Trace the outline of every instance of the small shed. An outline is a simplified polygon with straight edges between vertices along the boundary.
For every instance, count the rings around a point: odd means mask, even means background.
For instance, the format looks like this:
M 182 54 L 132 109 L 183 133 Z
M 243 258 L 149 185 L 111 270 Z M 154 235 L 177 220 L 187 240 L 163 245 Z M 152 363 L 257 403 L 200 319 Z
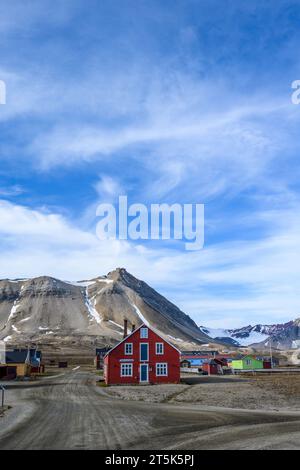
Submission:
M 208 361 L 202 365 L 202 370 L 204 374 L 211 375 L 216 375 L 222 372 L 220 371 L 221 367 L 215 360 L 210 360 Z
M 263 369 L 271 369 L 272 367 L 271 361 L 269 360 L 263 360 Z
M 190 368 L 191 366 L 190 361 L 186 359 L 182 359 L 184 360 L 181 360 L 180 365 L 181 368 Z

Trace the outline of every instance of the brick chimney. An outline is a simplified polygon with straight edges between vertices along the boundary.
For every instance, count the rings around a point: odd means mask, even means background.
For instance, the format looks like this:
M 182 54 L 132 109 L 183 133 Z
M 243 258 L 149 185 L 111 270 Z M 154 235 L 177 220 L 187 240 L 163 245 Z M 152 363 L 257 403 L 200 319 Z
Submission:
M 128 327 L 128 320 L 124 318 L 124 331 L 123 338 L 126 338 L 128 335 L 127 331 Z

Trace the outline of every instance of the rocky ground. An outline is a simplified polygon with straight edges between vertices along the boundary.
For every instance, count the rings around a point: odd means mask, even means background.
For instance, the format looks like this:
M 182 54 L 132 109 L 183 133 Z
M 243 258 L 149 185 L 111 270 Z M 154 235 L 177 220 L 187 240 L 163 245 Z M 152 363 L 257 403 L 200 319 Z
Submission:
M 178 384 L 157 385 L 140 387 L 134 386 L 110 387 L 106 389 L 110 395 L 126 400 L 133 400 L 157 403 L 169 402 L 172 403 L 195 403 L 206 406 L 215 406 L 244 409 L 257 409 L 274 410 L 278 409 L 293 410 L 300 410 L 300 374 L 288 375 L 280 374 L 272 376 L 262 376 L 242 378 L 236 377 L 231 378 L 219 377 L 208 377 L 202 376 L 197 377 L 193 385 L 188 385 L 184 383 Z
M 131 400 L 121 400 L 110 394 L 125 392 L 129 387 L 101 387 L 95 385 L 98 376 L 77 366 L 62 373 L 41 379 L 33 383 L 25 382 L 8 383 L 6 402 L 11 407 L 0 420 L 0 449 L 88 449 L 162 449 L 167 450 L 192 449 L 300 449 L 300 411 L 271 411 L 263 409 L 263 403 L 260 410 L 250 410 L 222 407 L 220 403 L 210 406 L 179 401 L 192 390 L 202 390 L 202 397 L 205 390 L 207 402 L 212 399 L 208 395 L 209 387 L 213 387 L 218 397 L 222 394 L 218 392 L 229 386 L 236 391 L 245 390 L 244 386 L 252 386 L 247 382 L 241 382 L 236 378 L 231 382 L 213 377 L 206 377 L 202 384 L 169 386 L 135 387 L 130 388 Z M 161 395 L 162 403 L 151 403 L 144 401 L 133 401 L 134 396 L 141 394 L 155 395 L 158 390 Z M 260 387 L 253 383 L 252 387 L 259 392 Z M 167 395 L 171 401 L 166 401 Z

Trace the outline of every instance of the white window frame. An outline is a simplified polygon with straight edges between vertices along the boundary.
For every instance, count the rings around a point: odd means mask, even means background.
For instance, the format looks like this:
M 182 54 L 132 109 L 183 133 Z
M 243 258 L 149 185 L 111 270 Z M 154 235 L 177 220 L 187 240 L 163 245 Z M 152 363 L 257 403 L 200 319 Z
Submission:
M 133 355 L 133 343 L 125 343 L 124 346 L 124 354 L 127 355 Z M 127 351 L 127 347 L 130 346 L 130 352 Z
M 133 364 L 131 363 L 121 363 L 121 367 L 120 374 L 121 377 L 132 377 L 133 375 Z M 125 370 L 130 370 L 130 373 L 124 373 L 123 368 L 123 366 Z
M 156 377 L 167 377 L 168 375 L 168 363 L 156 363 Z M 165 373 L 158 373 L 160 368 L 163 366 L 165 369 Z
M 140 330 L 140 338 L 143 339 L 148 339 L 148 328 L 146 327 L 142 327 Z
M 164 343 L 162 342 L 156 342 L 155 351 L 156 349 L 156 355 L 163 355 L 164 353 Z

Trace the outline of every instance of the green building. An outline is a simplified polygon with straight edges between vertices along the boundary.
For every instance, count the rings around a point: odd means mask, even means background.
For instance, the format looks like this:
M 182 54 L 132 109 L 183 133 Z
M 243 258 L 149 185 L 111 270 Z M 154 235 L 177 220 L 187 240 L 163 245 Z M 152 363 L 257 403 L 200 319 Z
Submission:
M 240 359 L 232 360 L 231 365 L 232 369 L 244 370 L 263 369 L 263 361 L 255 358 L 249 355 L 241 358 Z

